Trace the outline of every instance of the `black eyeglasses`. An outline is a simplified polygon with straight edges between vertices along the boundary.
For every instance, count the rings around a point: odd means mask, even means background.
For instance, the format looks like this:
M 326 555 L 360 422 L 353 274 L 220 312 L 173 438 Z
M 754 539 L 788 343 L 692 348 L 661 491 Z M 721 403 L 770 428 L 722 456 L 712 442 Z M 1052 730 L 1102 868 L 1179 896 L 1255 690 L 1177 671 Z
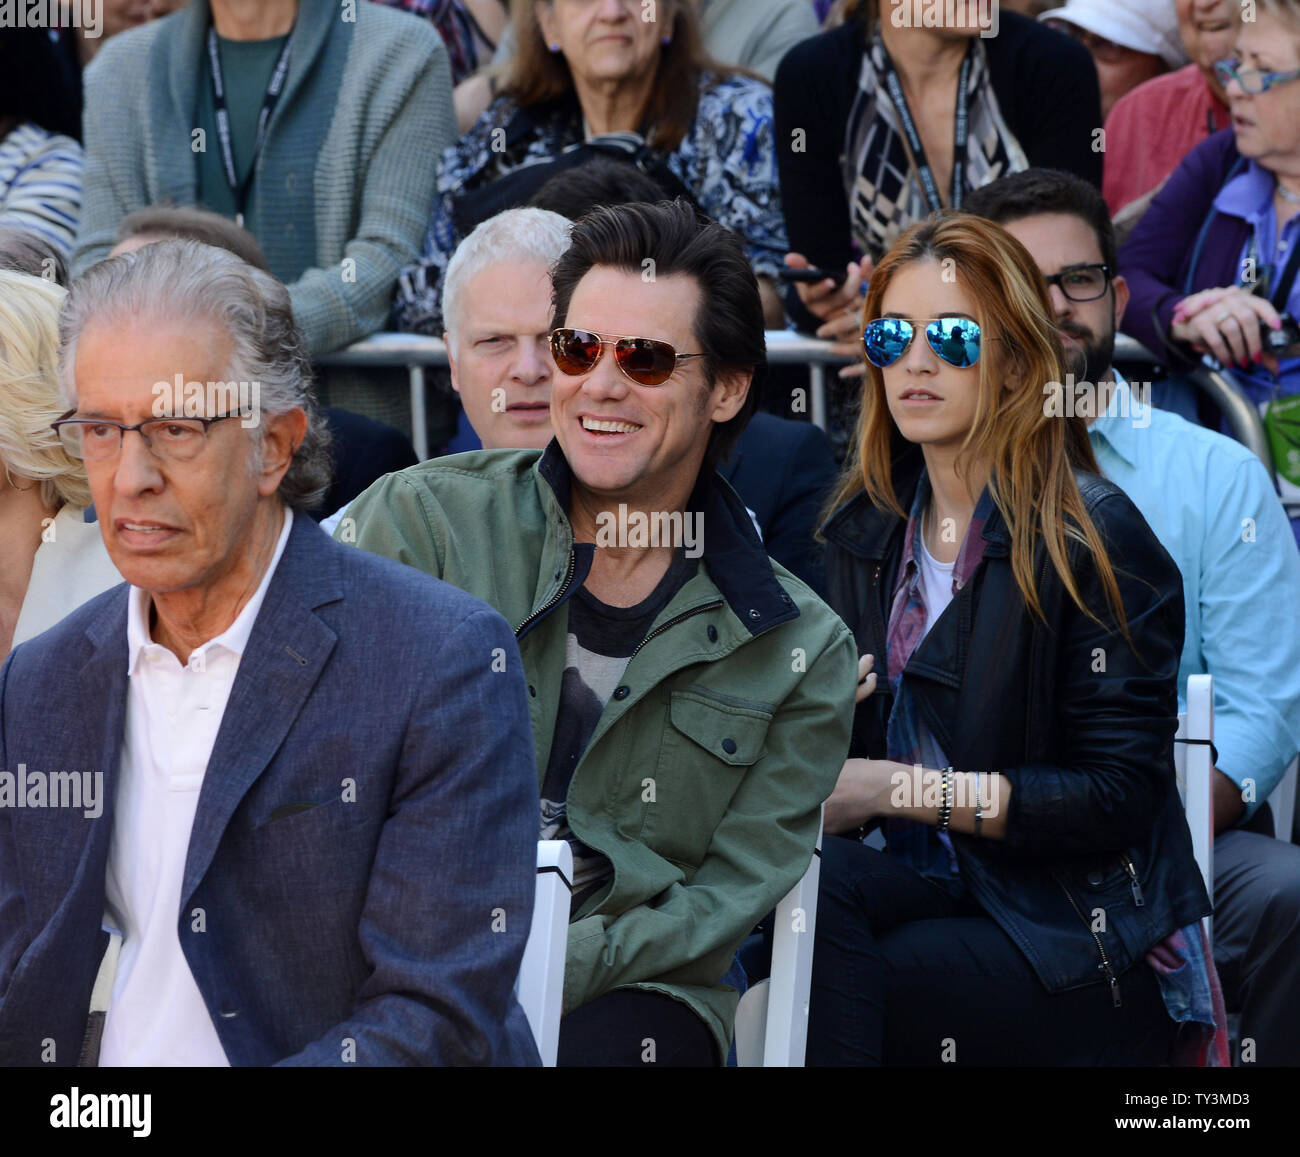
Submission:
M 120 451 L 125 433 L 132 430 L 138 431 L 151 452 L 162 460 L 183 461 L 192 459 L 204 448 L 210 425 L 221 420 L 245 416 L 238 412 L 203 418 L 155 418 L 132 426 L 101 419 L 79 419 L 70 417 L 76 410 L 72 410 L 51 425 L 66 451 L 72 456 L 82 460 L 94 461 L 112 458 Z
M 1106 264 L 1087 264 L 1073 267 L 1044 278 L 1048 286 L 1056 285 L 1067 299 L 1076 302 L 1085 302 L 1098 299 L 1105 294 L 1110 285 L 1111 271 Z

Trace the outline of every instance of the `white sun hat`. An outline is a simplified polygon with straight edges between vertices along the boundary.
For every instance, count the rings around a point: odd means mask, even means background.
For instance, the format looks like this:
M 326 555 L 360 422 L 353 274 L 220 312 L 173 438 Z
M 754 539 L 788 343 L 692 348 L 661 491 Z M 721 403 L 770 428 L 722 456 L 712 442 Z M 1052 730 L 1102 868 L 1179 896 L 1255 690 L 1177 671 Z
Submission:
M 1161 57 L 1172 70 L 1189 62 L 1180 38 L 1175 0 L 1067 0 L 1066 5 L 1044 12 L 1037 18 L 1041 21 L 1054 20 L 1066 21 L 1123 47 Z

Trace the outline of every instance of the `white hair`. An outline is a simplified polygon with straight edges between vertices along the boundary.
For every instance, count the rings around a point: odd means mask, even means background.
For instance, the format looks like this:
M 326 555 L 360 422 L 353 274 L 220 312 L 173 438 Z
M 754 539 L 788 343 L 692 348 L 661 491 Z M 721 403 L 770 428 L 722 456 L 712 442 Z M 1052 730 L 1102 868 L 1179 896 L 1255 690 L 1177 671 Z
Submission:
M 232 380 L 259 382 L 259 413 L 270 418 L 300 408 L 307 414 L 308 428 L 279 487 L 279 496 L 294 509 L 312 510 L 324 495 L 332 479 L 331 437 L 314 395 L 311 366 L 305 341 L 295 323 L 288 289 L 268 273 L 250 266 L 232 252 L 192 240 L 167 239 L 95 264 L 71 284 L 60 318 L 60 384 L 69 405 L 77 405 L 74 374 L 77 343 L 89 323 L 118 324 L 131 319 L 213 321 L 225 329 L 232 341 L 232 356 L 224 374 Z M 261 454 L 260 429 L 255 437 L 255 454 Z
M 540 263 L 550 270 L 569 247 L 572 222 L 561 215 L 548 210 L 528 207 L 506 210 L 479 224 L 457 247 L 447 267 L 443 281 L 442 309 L 445 328 L 454 357 L 458 352 L 458 335 L 463 321 L 460 306 L 465 289 L 472 279 L 487 268 L 503 262 L 518 265 L 529 262 Z

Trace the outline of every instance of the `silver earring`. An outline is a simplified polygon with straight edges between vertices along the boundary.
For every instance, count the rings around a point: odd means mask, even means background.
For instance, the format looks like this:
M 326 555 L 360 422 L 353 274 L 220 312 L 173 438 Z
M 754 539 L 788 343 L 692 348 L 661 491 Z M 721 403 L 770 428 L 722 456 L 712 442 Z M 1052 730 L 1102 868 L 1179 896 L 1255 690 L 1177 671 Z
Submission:
M 10 486 L 17 491 L 23 492 L 31 490 L 33 488 L 34 482 L 25 487 L 20 487 L 16 485 L 13 480 L 8 467 L 5 465 L 5 474 Z

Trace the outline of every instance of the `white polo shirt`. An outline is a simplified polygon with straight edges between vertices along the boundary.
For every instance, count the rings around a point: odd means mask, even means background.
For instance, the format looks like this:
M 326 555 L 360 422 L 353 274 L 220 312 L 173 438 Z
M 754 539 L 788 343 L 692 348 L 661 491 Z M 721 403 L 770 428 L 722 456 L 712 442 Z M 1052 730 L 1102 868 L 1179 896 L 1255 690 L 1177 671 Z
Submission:
M 106 879 L 105 927 L 124 936 L 101 1045 L 100 1066 L 225 1066 L 229 1063 L 178 940 L 180 895 L 192 828 L 202 783 L 243 652 L 290 533 L 293 515 L 287 506 L 276 549 L 255 593 L 226 631 L 193 651 L 185 668 L 167 648 L 150 640 L 149 623 L 150 595 L 132 586 L 128 602 L 128 685 L 125 726 Z

